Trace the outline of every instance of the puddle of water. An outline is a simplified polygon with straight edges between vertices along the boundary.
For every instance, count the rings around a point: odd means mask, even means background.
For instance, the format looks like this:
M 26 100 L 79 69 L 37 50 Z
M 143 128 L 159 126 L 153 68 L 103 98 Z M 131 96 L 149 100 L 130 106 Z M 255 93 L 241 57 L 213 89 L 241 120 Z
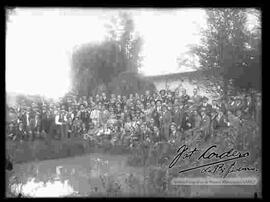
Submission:
M 52 181 L 45 182 L 45 183 L 41 181 L 37 182 L 35 181 L 36 179 L 35 178 L 31 178 L 24 184 L 15 184 L 11 186 L 11 192 L 17 195 L 20 193 L 24 196 L 29 197 L 61 197 L 66 196 L 73 195 L 77 193 L 70 184 L 68 180 L 62 181 L 61 181 L 57 179 L 56 180 L 51 182 Z
M 52 197 L 75 196 L 91 196 L 91 192 L 97 188 L 99 192 L 103 192 L 103 196 L 106 195 L 106 189 L 101 181 L 101 176 L 107 180 L 107 184 L 109 178 L 113 177 L 122 184 L 123 191 L 127 191 L 124 188 L 124 179 L 119 178 L 125 178 L 128 174 L 135 170 L 138 172 L 139 169 L 131 168 L 125 165 L 125 158 L 121 157 L 103 156 L 99 154 L 95 155 L 94 155 L 72 158 L 55 160 L 51 160 L 21 164 L 17 164 L 15 170 L 14 175 L 18 176 L 19 181 L 18 181 L 11 186 L 11 192 L 17 195 L 20 193 L 24 196 L 33 197 Z

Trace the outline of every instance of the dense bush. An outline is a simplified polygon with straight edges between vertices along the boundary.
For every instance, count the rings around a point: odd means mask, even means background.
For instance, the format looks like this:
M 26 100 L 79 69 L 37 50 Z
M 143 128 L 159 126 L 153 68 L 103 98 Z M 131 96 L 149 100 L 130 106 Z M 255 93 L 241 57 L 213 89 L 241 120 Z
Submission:
M 129 95 L 127 94 L 134 93 L 132 94 L 136 93 L 140 94 L 145 92 L 146 90 L 153 91 L 155 90 L 155 86 L 152 82 L 148 81 L 144 78 L 138 74 L 133 72 L 124 72 L 120 74 L 115 78 L 112 81 L 109 85 L 109 92 L 116 94 Z

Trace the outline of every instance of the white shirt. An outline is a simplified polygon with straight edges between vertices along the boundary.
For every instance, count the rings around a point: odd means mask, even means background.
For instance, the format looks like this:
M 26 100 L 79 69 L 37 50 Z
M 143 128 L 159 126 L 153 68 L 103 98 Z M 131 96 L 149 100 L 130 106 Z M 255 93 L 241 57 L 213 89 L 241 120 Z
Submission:
M 29 126 L 29 115 L 30 114 L 26 113 L 26 118 L 27 126 Z
M 61 121 L 60 123 L 59 121 L 60 115 L 58 113 L 55 117 L 55 124 L 58 125 L 62 125 Z
M 92 111 L 90 115 L 90 118 L 93 119 L 99 119 L 100 111 L 95 109 L 95 110 Z

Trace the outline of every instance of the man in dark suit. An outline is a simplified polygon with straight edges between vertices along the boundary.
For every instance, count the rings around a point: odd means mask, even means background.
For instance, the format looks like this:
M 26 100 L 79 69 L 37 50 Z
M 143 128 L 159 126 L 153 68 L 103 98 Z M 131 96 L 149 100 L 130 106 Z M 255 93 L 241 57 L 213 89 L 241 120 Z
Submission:
M 218 115 L 213 119 L 213 124 L 212 122 L 213 126 L 214 131 L 215 130 L 227 127 L 228 126 L 228 122 L 225 116 L 222 111 L 218 111 Z
M 165 89 L 161 89 L 163 90 L 160 90 L 160 93 L 159 91 L 161 99 L 164 104 L 166 102 L 166 98 L 167 98 Z
M 161 125 L 160 124 L 160 119 L 162 111 L 161 110 L 161 100 L 157 100 L 156 102 L 156 106 L 154 110 L 153 111 L 152 117 L 153 117 L 155 124 L 160 130 Z
M 180 106 L 179 104 L 175 104 L 177 105 L 174 105 L 174 110 L 172 110 L 172 120 L 176 125 L 179 130 L 180 128 L 181 127 L 184 113 L 183 106 Z
M 194 104 L 199 105 L 201 101 L 201 99 L 202 99 L 200 95 L 198 95 L 198 91 L 196 87 L 194 90 L 193 88 L 193 96 L 190 98 L 193 100 Z
M 41 126 L 40 113 L 38 112 L 37 111 L 34 119 L 34 137 L 36 138 L 40 138 L 41 130 Z
M 16 129 L 13 122 L 9 123 L 6 129 L 7 129 L 6 134 L 8 139 L 12 140 L 16 140 L 17 136 L 16 138 Z
M 203 111 L 207 114 L 205 115 L 211 116 L 212 107 L 208 102 L 209 99 L 207 97 L 203 97 L 202 100 L 202 102 L 199 107 L 198 106 L 199 111 Z
M 171 113 L 168 109 L 165 103 L 162 107 L 162 113 L 160 119 L 161 126 L 162 132 L 165 136 L 168 141 L 169 138 L 169 131 L 170 125 L 172 121 L 172 117 Z
M 201 130 L 203 137 L 204 140 L 206 141 L 210 135 L 210 118 L 206 113 L 205 111 L 201 111 L 201 116 L 202 118 L 200 130 Z
M 185 105 L 188 101 L 190 98 L 188 94 L 187 96 L 186 89 L 183 89 L 182 92 L 182 94 L 180 98 L 182 103 Z
M 170 125 L 170 130 L 169 141 L 170 143 L 180 145 L 182 140 L 182 136 L 180 132 L 181 131 L 178 131 L 175 123 L 173 121 Z
M 184 132 L 192 128 L 192 122 L 191 115 L 189 109 L 190 108 L 186 105 L 184 106 L 183 107 L 183 113 L 184 111 L 183 115 L 182 122 L 180 129 L 180 131 L 183 131 Z
M 47 116 L 48 110 L 45 108 L 47 107 L 43 107 L 41 115 L 40 120 L 41 131 L 46 133 L 47 135 L 49 131 L 48 122 Z
M 29 138 L 33 141 L 36 139 L 36 135 L 35 131 L 36 125 L 35 117 L 31 118 L 30 117 L 29 123 L 29 127 L 28 131 L 29 135 Z
M 23 128 L 23 123 L 21 122 L 19 122 L 19 126 L 16 132 L 16 136 L 19 138 L 17 138 L 20 142 L 24 141 L 28 141 L 29 139 L 29 137 L 27 133 Z

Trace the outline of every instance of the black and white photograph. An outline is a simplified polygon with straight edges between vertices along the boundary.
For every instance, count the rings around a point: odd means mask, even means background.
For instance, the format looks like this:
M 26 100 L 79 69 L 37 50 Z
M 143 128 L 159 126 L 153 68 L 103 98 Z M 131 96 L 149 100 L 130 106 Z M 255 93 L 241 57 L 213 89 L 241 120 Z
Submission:
M 158 8 L 60 7 L 6 7 L 5 66 L 5 152 L 5 198 L 86 198 L 132 198 L 136 197 L 177 198 L 262 198 L 262 131 L 261 127 L 262 93 L 261 85 L 262 81 L 261 18 L 262 12 L 260 8 L 208 7 Z

